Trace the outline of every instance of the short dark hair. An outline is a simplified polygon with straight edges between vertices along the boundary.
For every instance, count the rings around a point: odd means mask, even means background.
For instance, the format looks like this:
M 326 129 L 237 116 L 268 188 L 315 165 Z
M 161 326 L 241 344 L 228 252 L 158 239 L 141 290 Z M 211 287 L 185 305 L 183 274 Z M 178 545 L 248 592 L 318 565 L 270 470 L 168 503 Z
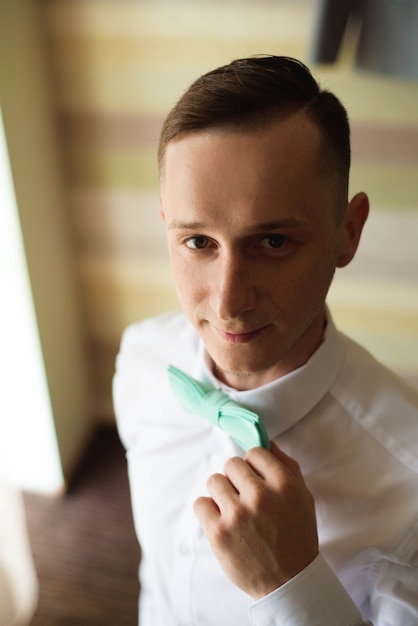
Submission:
M 325 161 L 327 170 L 338 175 L 340 191 L 347 198 L 350 163 L 350 129 L 346 110 L 337 97 L 327 90 L 322 90 L 307 67 L 296 59 L 283 56 L 256 56 L 237 60 L 209 72 L 194 81 L 181 97 L 166 118 L 161 131 L 158 153 L 159 166 L 162 170 L 167 144 L 175 137 L 202 130 L 223 127 L 252 130 L 298 111 L 303 111 L 316 123 L 325 140 Z

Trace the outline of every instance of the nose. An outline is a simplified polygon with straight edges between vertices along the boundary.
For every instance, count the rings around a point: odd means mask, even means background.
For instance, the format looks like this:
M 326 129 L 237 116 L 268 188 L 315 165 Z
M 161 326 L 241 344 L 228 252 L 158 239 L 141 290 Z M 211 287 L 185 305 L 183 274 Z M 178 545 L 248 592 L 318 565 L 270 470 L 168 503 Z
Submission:
M 233 252 L 228 252 L 221 255 L 217 260 L 211 288 L 212 298 L 212 307 L 218 318 L 225 321 L 236 318 L 249 311 L 254 309 L 256 300 L 256 286 L 253 280 L 253 273 L 249 265 L 244 256 Z

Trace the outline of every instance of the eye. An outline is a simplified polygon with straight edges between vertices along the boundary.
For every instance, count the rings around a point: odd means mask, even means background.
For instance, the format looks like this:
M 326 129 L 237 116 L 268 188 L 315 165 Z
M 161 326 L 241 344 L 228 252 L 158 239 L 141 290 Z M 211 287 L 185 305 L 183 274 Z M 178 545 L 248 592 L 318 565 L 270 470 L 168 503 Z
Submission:
M 261 242 L 261 246 L 265 248 L 274 249 L 279 249 L 285 245 L 288 241 L 288 239 L 282 235 L 276 234 L 264 236 Z
M 198 249 L 198 250 L 207 248 L 209 244 L 210 243 L 208 238 L 204 236 L 195 236 L 187 239 L 185 243 L 188 248 L 193 249 Z

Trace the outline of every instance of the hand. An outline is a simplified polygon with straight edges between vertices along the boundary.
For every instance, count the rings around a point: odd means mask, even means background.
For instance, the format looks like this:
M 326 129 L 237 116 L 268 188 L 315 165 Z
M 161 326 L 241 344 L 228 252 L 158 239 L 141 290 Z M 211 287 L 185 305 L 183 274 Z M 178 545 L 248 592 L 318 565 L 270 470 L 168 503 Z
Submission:
M 226 475 L 216 474 L 209 477 L 207 485 L 211 497 L 200 497 L 195 502 L 194 511 L 222 568 L 234 584 L 246 592 L 255 600 L 261 598 L 291 579 L 314 560 L 318 553 L 318 544 L 314 500 L 306 486 L 297 462 L 286 455 L 272 442 L 270 451 L 260 448 L 253 448 L 246 455 L 245 460 L 235 456 L 227 461 L 224 470 Z

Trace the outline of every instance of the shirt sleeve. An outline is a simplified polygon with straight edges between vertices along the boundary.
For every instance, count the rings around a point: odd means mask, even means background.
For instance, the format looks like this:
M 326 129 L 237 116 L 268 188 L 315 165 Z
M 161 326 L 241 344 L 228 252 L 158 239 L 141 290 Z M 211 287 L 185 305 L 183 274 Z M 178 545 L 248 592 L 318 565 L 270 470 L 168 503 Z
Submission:
M 254 626 L 321 626 L 325 624 L 335 626 L 363 626 L 371 622 L 364 622 L 356 606 L 322 555 L 320 553 L 313 562 L 295 577 L 265 597 L 251 604 L 249 608 L 250 623 Z

